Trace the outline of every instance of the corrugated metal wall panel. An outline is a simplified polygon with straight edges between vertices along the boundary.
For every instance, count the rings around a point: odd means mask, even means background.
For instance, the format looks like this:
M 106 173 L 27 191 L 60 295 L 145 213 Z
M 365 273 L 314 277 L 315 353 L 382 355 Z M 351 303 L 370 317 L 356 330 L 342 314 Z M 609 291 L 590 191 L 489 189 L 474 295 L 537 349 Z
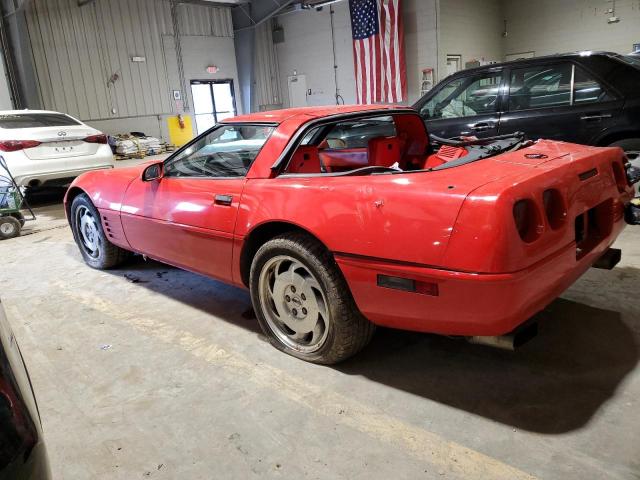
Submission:
M 191 4 L 179 4 L 180 28 L 180 33 L 183 35 L 197 36 L 202 35 L 206 36 L 227 37 L 233 37 L 233 27 L 231 15 L 231 10 L 228 8 L 210 7 Z
M 273 41 L 272 32 L 273 26 L 271 20 L 256 27 L 255 32 L 255 70 L 253 83 L 254 87 L 253 102 L 255 110 L 264 110 L 273 107 L 282 103 L 280 87 L 280 79 L 276 51 Z
M 98 0 L 83 7 L 77 7 L 77 0 L 32 0 L 27 11 L 27 23 L 37 75 L 39 93 L 44 108 L 62 111 L 86 120 L 154 115 L 172 113 L 173 108 L 162 36 L 174 34 L 169 1 L 147 0 Z M 230 9 L 192 5 L 179 5 L 178 14 L 182 35 L 233 37 Z M 131 56 L 145 57 L 146 62 L 131 62 Z M 118 78 L 114 81 L 109 81 L 115 74 Z

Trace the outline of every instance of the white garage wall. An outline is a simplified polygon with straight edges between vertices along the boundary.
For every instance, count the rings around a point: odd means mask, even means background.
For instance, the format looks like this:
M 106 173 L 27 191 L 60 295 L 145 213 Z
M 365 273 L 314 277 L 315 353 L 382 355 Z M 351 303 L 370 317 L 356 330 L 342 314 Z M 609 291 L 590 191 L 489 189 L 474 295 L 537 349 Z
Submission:
M 330 9 L 326 7 L 320 11 L 310 10 L 291 13 L 277 17 L 277 23 L 284 28 L 285 42 L 276 45 L 283 101 L 283 106 L 289 106 L 289 97 L 287 85 L 287 77 L 293 75 L 294 69 L 300 75 L 306 75 L 307 87 L 312 92 L 307 101 L 311 105 L 320 105 L 335 104 L 335 84 L 334 77 Z M 356 103 L 351 33 L 348 4 L 346 1 L 334 5 L 334 23 L 336 47 L 336 58 L 338 82 L 338 91 L 346 103 Z
M 143 131 L 149 134 L 166 136 L 164 118 L 180 111 L 172 97 L 172 90 L 183 90 L 183 83 L 176 72 L 177 59 L 173 45 L 173 21 L 169 2 L 162 0 L 98 0 L 84 7 L 78 7 L 76 0 L 32 0 L 27 11 L 28 32 L 33 54 L 40 104 L 43 108 L 61 111 L 75 116 L 108 133 Z M 189 105 L 189 79 L 233 78 L 237 85 L 237 76 L 230 9 L 181 4 L 176 9 L 181 37 L 186 91 L 183 95 Z M 219 74 L 205 74 L 207 64 L 220 66 Z M 145 56 L 146 62 L 133 63 L 131 56 Z M 116 82 L 107 82 L 114 73 L 118 76 Z M 166 38 L 171 39 L 170 48 L 166 48 Z
M 405 39 L 405 56 L 407 72 L 408 104 L 412 104 L 420 97 L 421 71 L 426 68 L 434 68 L 436 76 L 438 71 L 437 61 L 438 49 L 436 28 L 437 0 L 403 0 L 403 16 Z
M 555 0 L 505 0 L 503 4 L 504 14 L 507 21 L 508 35 L 505 40 L 505 54 L 534 51 L 536 56 L 582 50 L 606 50 L 622 53 L 629 53 L 634 43 L 640 43 L 640 0 L 615 0 L 615 13 L 620 19 L 619 23 L 607 24 L 607 18 L 611 15 L 606 13 L 613 3 L 601 0 L 561 1 Z
M 277 55 L 281 79 L 283 103 L 285 107 L 289 105 L 287 79 L 296 70 L 298 74 L 306 74 L 307 86 L 312 93 L 308 100 L 310 105 L 334 104 L 335 81 L 333 75 L 333 60 L 329 9 L 325 7 L 321 12 L 312 10 L 292 13 L 278 16 L 277 23 L 284 28 L 285 42 L 277 45 Z M 405 51 L 407 67 L 409 103 L 413 103 L 419 96 L 419 71 L 425 67 L 436 68 L 436 0 L 404 0 L 403 15 L 405 31 Z M 347 104 L 356 102 L 355 81 L 353 62 L 353 51 L 348 2 L 344 1 L 334 5 L 334 20 L 338 82 L 339 93 Z
M 444 78 L 446 74 L 446 54 L 462 55 L 462 69 L 466 63 L 471 60 L 502 61 L 504 56 L 504 47 L 502 35 L 504 29 L 501 0 L 439 0 L 439 36 L 440 72 L 438 79 Z

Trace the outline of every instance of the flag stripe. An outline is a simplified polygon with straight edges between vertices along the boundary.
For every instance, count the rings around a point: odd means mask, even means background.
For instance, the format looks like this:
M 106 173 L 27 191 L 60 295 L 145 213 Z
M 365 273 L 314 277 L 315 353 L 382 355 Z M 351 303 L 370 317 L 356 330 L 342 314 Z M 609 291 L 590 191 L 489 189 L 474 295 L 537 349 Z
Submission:
M 355 41 L 353 45 L 354 51 L 354 57 L 356 78 L 356 82 L 357 102 L 359 103 L 363 103 L 363 100 L 361 96 L 361 90 L 362 92 L 361 83 L 362 83 L 360 65 L 359 54 L 360 56 L 359 49 L 359 42 Z
M 358 103 L 400 102 L 406 100 L 406 68 L 404 54 L 404 32 L 401 14 L 401 0 L 349 0 L 353 41 L 354 63 L 356 82 L 356 95 Z

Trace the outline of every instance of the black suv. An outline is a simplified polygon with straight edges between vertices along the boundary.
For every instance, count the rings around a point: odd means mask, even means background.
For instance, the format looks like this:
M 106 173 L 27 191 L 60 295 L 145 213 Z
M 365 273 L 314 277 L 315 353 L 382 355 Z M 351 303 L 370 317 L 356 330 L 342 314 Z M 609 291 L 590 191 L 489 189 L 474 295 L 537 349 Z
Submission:
M 522 131 L 531 139 L 546 138 L 599 146 L 612 145 L 620 146 L 635 158 L 640 148 L 640 57 L 606 52 L 581 52 L 526 59 L 462 70 L 444 79 L 414 105 L 424 119 L 430 133 L 446 138 L 474 135 L 480 137 L 499 135 Z

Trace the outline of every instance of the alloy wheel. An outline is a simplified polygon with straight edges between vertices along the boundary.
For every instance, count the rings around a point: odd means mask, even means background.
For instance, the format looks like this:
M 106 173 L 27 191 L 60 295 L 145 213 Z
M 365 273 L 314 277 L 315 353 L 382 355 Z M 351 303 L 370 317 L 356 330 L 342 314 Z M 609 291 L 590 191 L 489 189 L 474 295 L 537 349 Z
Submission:
M 261 307 L 270 328 L 276 337 L 287 346 L 302 353 L 311 353 L 320 349 L 326 341 L 330 319 L 327 301 L 321 285 L 308 267 L 298 260 L 288 255 L 281 255 L 269 259 L 262 268 L 259 280 L 259 290 Z

